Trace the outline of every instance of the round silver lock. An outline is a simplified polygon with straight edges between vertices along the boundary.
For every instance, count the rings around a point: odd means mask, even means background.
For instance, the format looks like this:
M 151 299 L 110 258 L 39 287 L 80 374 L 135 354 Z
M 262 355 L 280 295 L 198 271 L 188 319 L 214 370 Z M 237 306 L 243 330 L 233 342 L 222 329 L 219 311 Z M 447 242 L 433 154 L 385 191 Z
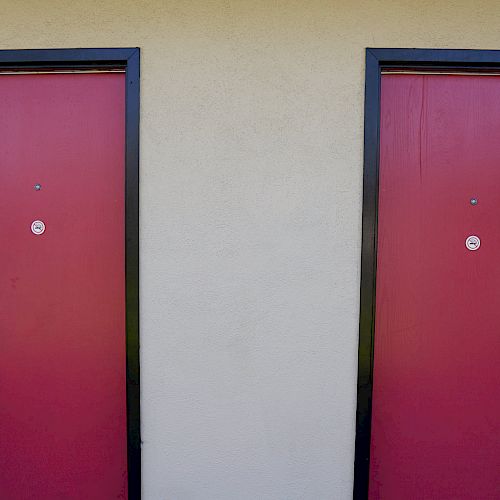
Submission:
M 478 236 L 474 235 L 469 235 L 471 236 L 468 236 L 465 242 L 466 248 L 471 251 L 475 251 L 479 249 L 481 244 L 480 238 Z
M 36 235 L 40 235 L 44 233 L 46 228 L 45 224 L 43 221 L 39 220 L 34 220 L 31 225 L 31 229 L 32 233 Z

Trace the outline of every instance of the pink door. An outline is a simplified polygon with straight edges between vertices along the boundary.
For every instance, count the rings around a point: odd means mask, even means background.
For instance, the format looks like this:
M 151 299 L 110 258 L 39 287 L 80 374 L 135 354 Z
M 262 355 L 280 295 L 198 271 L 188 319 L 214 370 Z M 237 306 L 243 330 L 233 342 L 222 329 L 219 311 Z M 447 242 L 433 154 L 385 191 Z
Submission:
M 57 500 L 61 499 L 106 500 L 127 497 L 127 475 L 124 238 L 124 182 L 125 82 L 123 73 L 71 74 L 0 75 L 0 226 L 1 230 L 0 261 L 2 268 L 0 284 L 0 498 L 7 500 Z
M 426 75 L 382 75 L 377 277 L 370 480 L 369 499 L 392 500 L 416 499 L 457 500 L 500 499 L 500 80 L 498 76 Z

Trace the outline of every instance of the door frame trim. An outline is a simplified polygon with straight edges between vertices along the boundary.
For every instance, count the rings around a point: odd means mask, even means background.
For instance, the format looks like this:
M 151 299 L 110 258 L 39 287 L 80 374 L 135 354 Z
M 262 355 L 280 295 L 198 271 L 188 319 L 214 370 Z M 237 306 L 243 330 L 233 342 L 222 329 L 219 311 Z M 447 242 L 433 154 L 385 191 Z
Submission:
M 0 71 L 35 72 L 52 71 L 56 73 L 72 71 L 92 72 L 102 70 L 123 70 L 125 74 L 126 89 L 125 100 L 125 274 L 126 284 L 126 377 L 127 417 L 128 498 L 136 500 L 141 499 L 141 445 L 140 422 L 140 374 L 139 351 L 139 152 L 140 48 L 87 48 L 85 49 L 41 49 L 19 50 L 0 50 Z
M 360 301 L 356 427 L 353 499 L 358 500 L 366 500 L 368 496 L 372 405 L 373 371 L 374 355 L 373 351 L 374 339 L 377 250 L 380 117 L 380 93 L 382 72 L 393 71 L 460 73 L 469 72 L 486 74 L 500 71 L 500 50 L 410 49 L 366 48 L 365 74 L 363 192 Z

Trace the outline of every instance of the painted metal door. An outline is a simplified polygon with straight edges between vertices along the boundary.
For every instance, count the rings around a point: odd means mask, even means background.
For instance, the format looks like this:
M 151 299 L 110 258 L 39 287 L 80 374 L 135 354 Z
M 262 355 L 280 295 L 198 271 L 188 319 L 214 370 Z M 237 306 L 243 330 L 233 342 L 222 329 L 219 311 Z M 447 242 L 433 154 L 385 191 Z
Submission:
M 111 499 L 127 497 L 127 482 L 124 237 L 124 136 L 125 82 L 123 73 L 97 74 L 40 74 L 0 75 L 0 267 L 0 498 L 7 500 Z
M 500 499 L 500 279 L 500 77 L 461 75 L 382 75 L 378 241 L 372 425 L 369 498 L 386 500 L 417 499 Z

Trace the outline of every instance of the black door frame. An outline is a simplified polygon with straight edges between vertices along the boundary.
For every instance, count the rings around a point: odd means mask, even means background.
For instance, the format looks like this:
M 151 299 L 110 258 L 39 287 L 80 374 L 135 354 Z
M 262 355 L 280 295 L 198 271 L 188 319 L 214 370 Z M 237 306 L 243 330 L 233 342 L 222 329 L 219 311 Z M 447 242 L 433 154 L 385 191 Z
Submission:
M 141 448 L 140 425 L 140 377 L 139 354 L 139 100 L 140 48 L 115 48 L 101 49 L 91 48 L 89 49 L 44 49 L 22 50 L 0 50 L 0 72 L 10 71 L 83 71 L 116 70 L 125 71 L 126 90 L 125 117 L 125 239 L 126 317 L 126 330 L 125 334 L 126 348 L 127 437 L 128 469 L 128 487 L 130 500 L 139 500 L 141 496 Z
M 362 234 L 361 272 L 357 393 L 356 430 L 353 499 L 364 500 L 368 497 L 372 404 L 373 368 L 374 355 L 373 350 L 374 341 L 377 245 L 380 115 L 380 99 L 381 77 L 383 71 L 407 71 L 451 73 L 455 72 L 500 72 L 500 51 L 494 50 L 411 49 L 366 48 L 365 84 L 364 155 Z

